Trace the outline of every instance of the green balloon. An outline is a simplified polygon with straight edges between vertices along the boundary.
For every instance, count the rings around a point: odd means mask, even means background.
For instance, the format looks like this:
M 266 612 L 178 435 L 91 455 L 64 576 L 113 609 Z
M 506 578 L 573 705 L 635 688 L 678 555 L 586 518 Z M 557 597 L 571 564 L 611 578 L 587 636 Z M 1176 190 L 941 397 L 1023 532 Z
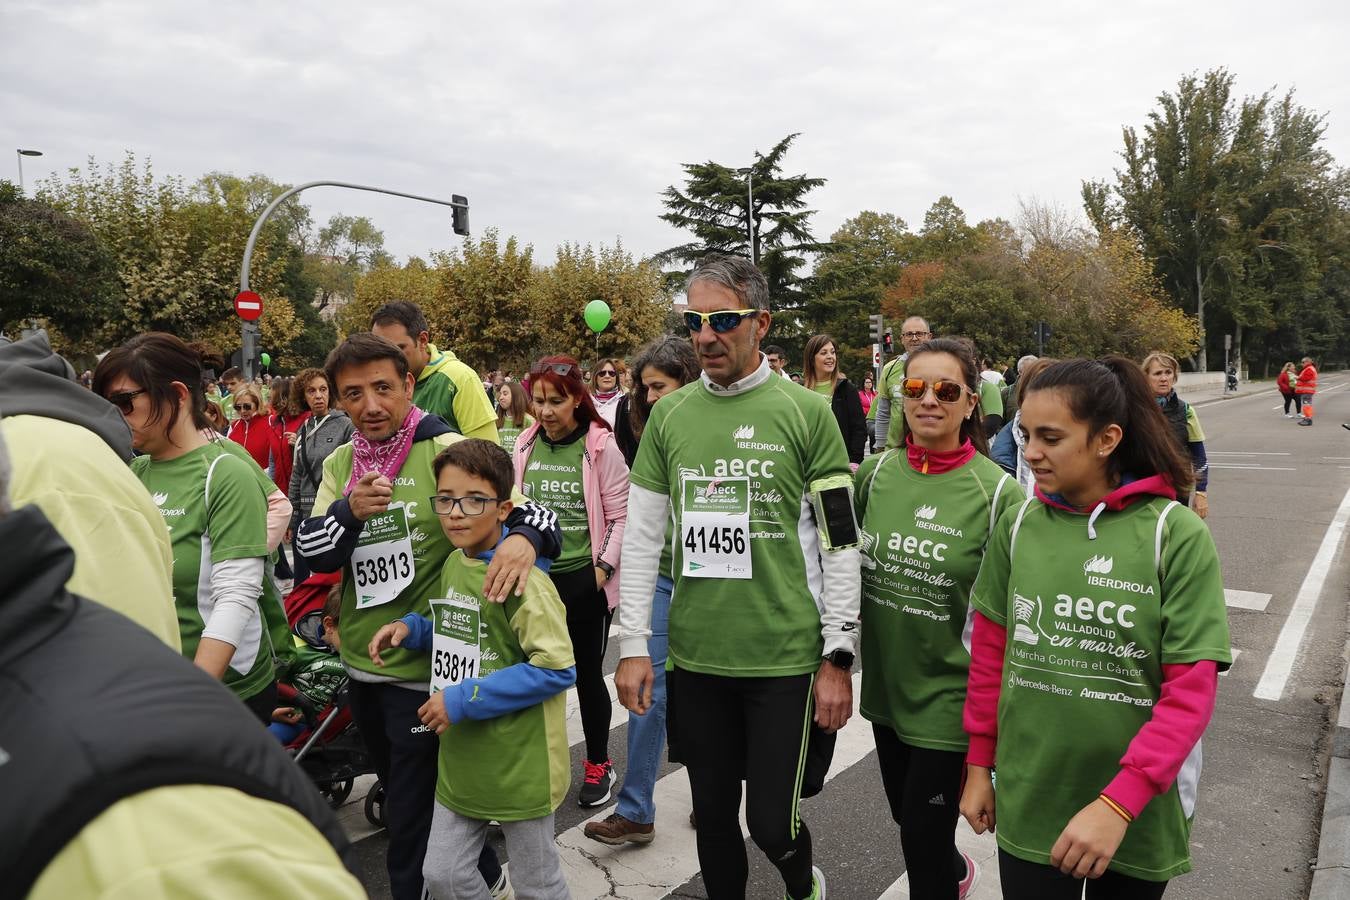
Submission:
M 612 313 L 610 307 L 605 301 L 597 299 L 589 302 L 584 309 L 584 319 L 589 328 L 597 334 L 604 330 L 611 321 Z
M 269 353 L 263 352 L 261 355 L 261 362 L 263 367 L 266 368 L 270 367 L 271 363 L 271 357 Z

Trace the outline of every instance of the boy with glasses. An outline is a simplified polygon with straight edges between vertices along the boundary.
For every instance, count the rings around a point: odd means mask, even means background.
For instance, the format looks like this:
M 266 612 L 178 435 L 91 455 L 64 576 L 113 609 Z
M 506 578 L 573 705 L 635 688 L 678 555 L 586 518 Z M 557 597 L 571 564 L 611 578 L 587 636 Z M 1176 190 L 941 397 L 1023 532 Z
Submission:
M 575 681 L 575 666 L 562 603 L 548 576 L 537 568 L 531 570 L 525 592 L 500 604 L 488 601 L 484 588 L 486 568 L 505 533 L 504 524 L 511 511 L 512 462 L 503 449 L 484 440 L 469 439 L 446 448 L 434 460 L 437 493 L 429 499 L 447 539 L 457 548 L 445 562 L 430 618 L 414 611 L 380 629 L 368 645 L 371 662 L 383 667 L 381 653 L 393 647 L 432 654 L 431 698 L 418 710 L 422 723 L 441 737 L 432 826 L 423 871 L 429 891 L 437 897 L 482 896 L 487 892 L 477 864 L 491 819 L 500 822 L 510 856 L 512 885 L 525 897 L 562 898 L 569 896 L 554 841 L 554 813 L 569 789 L 569 756 L 564 693 Z

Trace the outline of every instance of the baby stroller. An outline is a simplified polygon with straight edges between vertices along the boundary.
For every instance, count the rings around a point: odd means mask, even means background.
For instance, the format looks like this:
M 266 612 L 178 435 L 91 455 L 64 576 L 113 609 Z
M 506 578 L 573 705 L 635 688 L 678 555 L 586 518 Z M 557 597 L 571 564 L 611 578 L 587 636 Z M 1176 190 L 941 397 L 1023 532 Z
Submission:
M 329 591 L 340 579 L 340 573 L 325 574 L 313 573 L 287 595 L 285 603 L 287 618 L 293 633 L 306 644 L 299 652 L 301 659 L 316 660 L 318 665 L 300 665 L 287 681 L 278 684 L 279 702 L 301 710 L 301 730 L 285 744 L 287 750 L 334 809 L 340 807 L 350 796 L 356 777 L 375 772 L 364 744 L 352 718 L 348 694 L 349 679 L 322 638 L 322 613 Z M 377 781 L 365 798 L 365 817 L 375 826 L 384 827 L 383 786 Z M 327 702 L 316 701 L 316 695 L 328 697 Z

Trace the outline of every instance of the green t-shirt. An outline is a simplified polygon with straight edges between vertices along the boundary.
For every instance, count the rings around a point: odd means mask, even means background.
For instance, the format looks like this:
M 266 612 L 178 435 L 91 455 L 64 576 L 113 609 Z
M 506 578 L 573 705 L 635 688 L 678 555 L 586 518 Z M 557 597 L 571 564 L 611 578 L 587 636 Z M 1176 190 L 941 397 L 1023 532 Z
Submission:
M 523 425 L 519 427 L 515 426 L 511 418 L 503 418 L 503 424 L 497 427 L 500 444 L 509 454 L 514 454 L 516 443 L 520 434 L 535 423 L 534 418 L 528 414 L 523 417 Z
M 442 567 L 453 549 L 428 501 L 437 491 L 431 463 L 441 450 L 464 437 L 456 434 L 444 434 L 414 442 L 407 458 L 394 480 L 390 509 L 404 508 L 412 550 L 413 581 L 388 603 L 358 609 L 355 581 L 350 562 L 344 567 L 340 625 L 342 661 L 349 667 L 379 677 L 419 683 L 430 682 L 430 657 L 396 647 L 383 653 L 384 667 L 374 666 L 365 650 L 378 628 L 411 612 L 430 616 L 429 599 L 436 595 Z M 350 443 L 336 448 L 324 461 L 323 475 L 313 508 L 314 516 L 323 516 L 336 498 L 341 496 L 351 476 L 353 447 Z M 528 499 L 514 491 L 512 500 L 519 506 Z
M 1223 670 L 1231 661 L 1223 585 L 1217 553 L 1208 529 L 1194 513 L 1170 500 L 1152 498 L 1095 518 L 1095 540 L 1089 538 L 1087 517 L 1054 508 L 1032 499 L 1000 518 L 970 599 L 980 613 L 1008 630 L 998 717 L 997 775 L 999 847 L 1022 859 L 1048 865 L 1052 846 L 1073 815 L 1093 801 L 1119 771 L 1119 760 L 1159 700 L 1163 665 L 1215 660 Z M 1129 828 L 1109 868 L 1130 876 L 1154 881 L 1169 879 L 1190 870 L 1189 839 L 1199 769 L 1199 744 L 1174 785 L 1150 802 Z
M 832 399 L 834 389 L 834 385 L 830 382 L 817 382 L 812 386 L 811 390 L 820 395 L 828 400 Z
M 1003 415 L 1003 402 L 999 386 L 981 378 L 979 385 L 979 395 L 981 415 L 986 417 L 992 415 Z
M 414 391 L 413 403 L 424 411 L 440 416 L 455 431 L 470 437 L 475 437 L 497 442 L 496 413 L 477 375 L 451 352 L 438 350 L 434 345 L 428 345 L 430 361 L 418 376 Z
M 901 356 L 891 360 L 883 367 L 877 387 L 877 396 L 873 402 L 873 410 L 883 397 L 889 401 L 890 416 L 886 439 L 886 448 L 901 446 L 900 436 L 903 423 L 903 397 L 901 393 L 901 387 L 905 377 L 905 358 Z
M 570 786 L 570 759 L 566 723 L 566 692 L 559 692 L 540 703 L 495 718 L 479 720 L 467 719 L 449 727 L 441 736 L 436 792 L 437 802 L 462 815 L 480 820 L 519 821 L 548 815 L 561 804 Z M 563 604 L 546 573 L 532 568 L 523 597 L 512 594 L 503 605 L 482 599 L 486 563 L 455 550 L 445 564 L 437 597 L 467 602 L 479 609 L 480 678 L 486 680 L 502 669 L 522 663 L 550 670 L 562 670 L 575 665 Z M 433 628 L 437 627 L 437 604 L 433 604 Z
M 215 441 L 173 459 L 157 462 L 145 455 L 132 460 L 132 469 L 151 494 L 169 530 L 173 561 L 173 590 L 184 657 L 193 660 L 212 609 L 211 582 L 212 566 L 228 560 L 267 557 L 266 501 L 248 467 Z M 257 610 L 249 618 L 222 681 L 244 700 L 253 696 L 275 679 L 273 650 L 262 612 L 263 603 L 280 604 L 273 579 L 264 574 Z
M 935 475 L 915 472 L 901 449 L 865 459 L 856 476 L 855 504 L 862 531 L 862 655 L 867 664 L 863 671 L 860 710 L 865 719 L 891 727 L 905 743 L 929 749 L 964 752 L 969 744 L 962 722 L 970 659 L 967 643 L 973 613 L 967 603 L 990 534 L 1001 513 L 1025 499 L 1015 480 L 986 457 L 978 454 L 958 469 Z
M 590 531 L 583 491 L 583 458 L 585 446 L 585 431 L 568 443 L 552 444 L 545 440 L 541 431 L 530 451 L 523 478 L 523 492 L 532 499 L 555 512 L 563 535 L 561 552 L 550 570 L 559 574 L 574 572 L 592 564 Z
M 790 380 L 774 376 L 751 389 L 735 395 L 714 395 L 699 381 L 684 386 L 654 406 L 631 473 L 631 483 L 671 497 L 677 524 L 673 568 L 675 586 L 670 615 L 670 659 L 681 668 L 701 673 L 745 677 L 793 675 L 817 670 L 823 647 L 816 593 L 819 589 L 818 538 L 809 500 L 813 484 L 832 477 L 852 478 L 842 437 L 829 405 Z M 742 547 L 749 555 L 749 577 L 698 577 L 693 567 L 735 529 L 709 524 L 707 508 L 720 505 L 723 496 L 733 505 L 748 501 L 748 533 Z M 685 555 L 690 556 L 691 572 L 685 572 Z
M 347 675 L 339 656 L 335 653 L 304 645 L 295 650 L 296 665 L 286 681 L 320 711 L 330 702 L 336 690 L 345 682 Z

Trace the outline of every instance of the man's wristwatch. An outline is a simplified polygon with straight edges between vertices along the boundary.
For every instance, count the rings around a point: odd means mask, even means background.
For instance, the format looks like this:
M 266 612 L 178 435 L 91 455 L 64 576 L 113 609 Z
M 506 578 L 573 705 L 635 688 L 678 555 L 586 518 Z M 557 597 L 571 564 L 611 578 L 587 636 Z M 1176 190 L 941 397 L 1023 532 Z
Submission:
M 854 654 L 845 650 L 837 649 L 824 656 L 823 659 L 833 665 L 845 671 L 851 671 L 855 658 Z
M 601 569 L 605 574 L 606 580 L 609 580 L 614 575 L 614 567 L 604 560 L 601 560 L 596 563 L 596 567 Z

